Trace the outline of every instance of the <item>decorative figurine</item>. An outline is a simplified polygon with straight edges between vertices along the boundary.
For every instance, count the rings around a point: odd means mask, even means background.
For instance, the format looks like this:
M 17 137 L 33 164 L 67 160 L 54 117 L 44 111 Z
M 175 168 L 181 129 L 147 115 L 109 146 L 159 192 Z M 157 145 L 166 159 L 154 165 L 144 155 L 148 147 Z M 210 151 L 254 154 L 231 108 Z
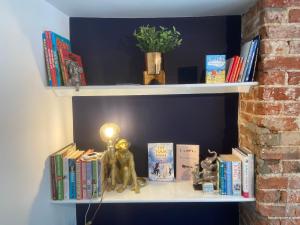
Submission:
M 120 181 L 121 185 L 121 186 L 117 188 L 117 192 L 122 192 L 126 189 L 128 185 L 132 184 L 132 190 L 136 192 L 134 193 L 138 193 L 140 192 L 140 188 L 137 177 L 135 169 L 135 166 L 133 154 L 129 151 L 130 143 L 125 139 L 119 139 L 115 145 L 116 168 L 117 166 L 118 170 L 118 177 Z
M 75 62 L 71 60 L 67 60 L 66 63 L 69 75 L 70 75 L 69 81 L 69 85 L 75 86 L 76 87 L 76 91 L 79 91 L 80 83 L 80 75 L 83 71 L 82 67 L 81 67 Z
M 215 189 L 217 188 L 217 163 L 216 165 L 217 153 L 214 151 L 212 151 L 208 150 L 209 154 L 213 154 L 213 156 L 208 157 L 200 163 L 202 171 L 199 170 L 199 164 L 193 172 L 193 185 L 195 189 L 202 189 L 203 191 L 203 184 L 206 183 L 212 183 Z

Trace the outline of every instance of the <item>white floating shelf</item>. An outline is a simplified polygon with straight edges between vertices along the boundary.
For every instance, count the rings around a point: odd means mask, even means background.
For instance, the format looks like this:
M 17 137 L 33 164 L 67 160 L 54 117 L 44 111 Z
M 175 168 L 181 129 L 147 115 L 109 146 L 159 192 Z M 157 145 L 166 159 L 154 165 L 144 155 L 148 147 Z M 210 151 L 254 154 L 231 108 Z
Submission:
M 231 83 L 209 84 L 177 84 L 155 85 L 113 85 L 109 86 L 105 85 L 99 86 L 82 86 L 79 91 L 76 91 L 74 87 L 68 87 L 64 86 L 60 87 L 51 87 L 57 96 L 61 97 L 64 96 L 122 96 L 145 95 L 166 95 L 189 94 L 207 94 L 230 93 L 244 93 L 249 92 L 250 88 L 257 85 L 257 82 L 245 82 L 243 83 Z
M 139 195 L 130 190 L 127 190 L 122 193 L 112 192 L 105 192 L 103 198 L 103 203 L 181 203 L 188 202 L 192 203 L 201 202 L 250 202 L 255 201 L 255 198 L 245 198 L 241 196 L 236 196 L 220 195 L 217 193 L 204 193 L 201 191 L 196 191 L 194 190 L 191 182 L 148 182 L 147 186 L 141 188 Z M 75 204 L 92 203 L 99 203 L 101 199 L 93 199 L 91 200 L 52 200 L 51 199 L 52 203 L 63 204 L 71 203 Z

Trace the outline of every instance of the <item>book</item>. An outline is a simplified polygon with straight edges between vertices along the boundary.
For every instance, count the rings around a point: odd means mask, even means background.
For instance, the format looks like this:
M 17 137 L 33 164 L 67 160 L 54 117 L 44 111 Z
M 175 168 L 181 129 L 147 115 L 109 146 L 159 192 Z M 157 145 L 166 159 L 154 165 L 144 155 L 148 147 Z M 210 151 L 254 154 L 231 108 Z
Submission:
M 224 83 L 225 81 L 225 76 L 226 60 L 226 56 L 224 55 L 206 55 L 206 83 Z
M 225 173 L 224 168 L 225 170 L 225 162 L 219 157 L 217 158 L 218 172 L 218 178 L 219 182 L 217 183 L 219 183 L 218 188 L 219 186 L 219 194 L 224 195 L 226 195 L 226 188 L 225 177 Z
M 69 151 L 71 151 L 75 144 L 71 143 L 54 153 L 50 155 L 50 160 L 51 180 L 52 200 L 61 200 L 64 198 L 63 177 L 63 157 L 69 153 Z
M 148 175 L 150 180 L 153 181 L 174 181 L 174 164 L 173 147 L 173 143 L 148 143 Z
M 72 155 L 76 153 L 76 146 L 74 145 L 67 155 L 64 157 L 63 158 L 63 175 L 64 191 L 64 198 L 65 200 L 69 199 L 69 159 Z
M 247 65 L 246 71 L 246 75 L 244 81 L 247 82 L 249 81 L 249 78 L 252 66 L 255 56 L 257 46 L 258 42 L 258 40 L 257 39 L 253 39 L 252 42 L 251 47 L 249 53 L 249 63 Z
M 254 184 L 254 177 L 255 179 L 254 172 L 255 172 L 254 170 L 255 166 L 254 155 L 250 150 L 244 147 L 240 147 L 239 150 L 245 154 L 246 154 L 248 158 L 249 166 L 248 178 L 245 178 L 248 180 L 249 186 L 249 198 L 254 197 L 254 189 L 255 191 Z
M 228 158 L 229 161 L 230 159 L 232 166 L 232 194 L 236 196 L 241 196 L 241 185 L 242 187 L 241 180 L 241 172 L 242 168 L 241 165 L 241 161 L 237 156 L 230 154 L 232 155 L 227 156 Z
M 48 52 L 49 64 L 50 69 L 51 77 L 52 86 L 57 86 L 57 82 L 56 71 L 55 67 L 54 62 L 53 47 L 51 37 L 51 32 L 49 31 L 45 31 L 46 40 L 47 52 Z
M 229 75 L 228 74 L 229 78 L 228 76 L 228 82 L 233 82 L 233 78 L 236 72 L 239 60 L 239 56 L 234 56 L 233 59 L 232 68 Z
M 80 161 L 81 159 L 81 183 L 80 181 L 82 195 L 82 199 L 87 199 L 87 162 L 86 157 L 90 154 L 94 152 L 94 150 L 93 149 L 89 149 L 81 156 Z
M 240 57 L 239 59 L 239 63 L 237 69 L 237 70 L 233 79 L 233 82 L 238 82 L 238 77 L 239 79 L 240 72 L 244 63 L 244 61 L 242 57 Z
M 199 145 L 187 145 L 177 144 L 176 147 L 176 180 L 180 181 L 181 180 L 192 180 L 192 172 L 199 164 Z
M 62 74 L 61 71 L 59 62 L 59 58 L 58 53 L 61 48 L 65 49 L 65 48 L 70 51 L 71 50 L 70 45 L 70 41 L 67 39 L 53 32 L 50 32 L 51 36 L 52 46 L 54 62 L 55 70 L 56 72 L 57 86 L 62 86 L 63 84 Z
M 257 41 L 256 46 L 256 50 L 254 54 L 254 57 L 250 72 L 250 74 L 248 78 L 248 82 L 254 81 L 254 77 L 256 68 L 258 55 L 259 51 L 260 43 L 260 36 L 258 36 L 254 38 Z
M 86 160 L 86 190 L 87 188 L 86 193 L 86 197 L 87 199 L 91 199 L 92 197 L 92 161 L 90 160 Z
M 77 159 L 81 157 L 81 155 L 85 152 L 83 151 L 76 151 L 76 154 L 73 154 L 69 159 L 69 199 L 75 199 L 77 198 L 76 191 L 76 163 Z
M 248 57 L 249 55 L 250 49 L 252 44 L 252 40 L 250 41 L 249 41 L 243 44 L 241 48 L 240 56 L 244 58 L 245 64 L 243 72 L 242 70 L 242 75 L 240 79 L 241 82 L 244 82 L 245 80 L 246 74 L 246 70 L 247 66 L 249 63 L 250 58 Z
M 45 62 L 47 77 L 47 82 L 49 86 L 53 86 L 52 83 L 51 76 L 50 65 L 48 51 L 46 36 L 46 34 L 44 31 L 42 34 L 43 45 L 44 53 Z
M 229 79 L 232 69 L 234 58 L 233 57 L 229 59 L 227 59 L 227 66 L 228 64 L 227 68 L 228 67 L 226 71 L 226 77 L 225 81 L 228 82 L 229 82 Z
M 70 67 L 75 65 L 78 70 L 78 71 L 80 74 L 80 84 L 81 86 L 85 86 L 86 85 L 86 81 L 85 74 L 83 69 L 81 57 L 80 56 L 69 51 L 65 49 L 61 49 L 60 48 L 59 53 L 60 62 L 64 78 L 66 80 L 65 84 L 66 86 L 70 86 L 74 84 L 71 83 L 70 77 L 71 79 L 70 70 L 72 69 L 74 69 Z
M 248 156 L 237 148 L 233 148 L 232 150 L 232 154 L 235 155 L 241 160 L 242 164 L 242 196 L 246 198 L 249 198 L 249 165 Z

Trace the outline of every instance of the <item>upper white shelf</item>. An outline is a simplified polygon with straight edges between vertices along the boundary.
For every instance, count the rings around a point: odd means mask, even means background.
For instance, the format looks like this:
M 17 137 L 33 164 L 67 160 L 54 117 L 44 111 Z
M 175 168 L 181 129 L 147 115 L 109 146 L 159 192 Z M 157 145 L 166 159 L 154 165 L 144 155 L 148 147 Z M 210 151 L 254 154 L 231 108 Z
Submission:
M 164 203 L 171 202 L 169 203 L 192 202 L 248 202 L 255 201 L 255 198 L 246 198 L 239 196 L 220 195 L 217 193 L 204 193 L 201 191 L 196 191 L 194 190 L 191 182 L 149 182 L 146 187 L 141 188 L 140 193 L 137 194 L 130 190 L 131 189 L 126 190 L 122 193 L 112 192 L 105 192 L 103 198 L 103 203 Z M 53 203 L 63 204 L 70 203 L 76 204 L 87 203 L 99 203 L 101 199 L 93 199 L 91 200 L 52 200 Z
M 145 95 L 166 95 L 189 94 L 202 94 L 235 93 L 244 93 L 249 92 L 250 87 L 257 85 L 257 82 L 245 82 L 243 83 L 231 83 L 209 84 L 177 84 L 155 85 L 113 85 L 109 86 L 105 85 L 99 86 L 82 86 L 79 91 L 76 91 L 74 87 L 69 87 L 65 86 L 59 87 L 51 87 L 57 96 L 63 97 L 64 96 L 122 96 Z

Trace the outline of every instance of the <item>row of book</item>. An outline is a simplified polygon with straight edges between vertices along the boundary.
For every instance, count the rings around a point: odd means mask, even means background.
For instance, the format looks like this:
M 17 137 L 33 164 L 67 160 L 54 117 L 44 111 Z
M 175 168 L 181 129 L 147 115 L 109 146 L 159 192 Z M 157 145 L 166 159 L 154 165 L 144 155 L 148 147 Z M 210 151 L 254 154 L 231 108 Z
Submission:
M 231 58 L 226 61 L 227 68 L 226 73 L 226 82 L 250 82 L 254 80 L 254 76 L 256 65 L 258 53 L 259 45 L 259 37 L 257 37 L 252 40 L 247 42 L 242 46 L 240 56 L 235 56 Z
M 75 144 L 71 144 L 54 153 L 50 157 L 51 181 L 52 199 L 55 200 L 82 199 L 87 199 L 98 198 L 102 194 L 104 186 L 105 173 L 104 160 L 104 153 L 97 153 L 90 149 L 85 151 L 77 150 Z
M 244 148 L 233 148 L 232 154 L 220 155 L 217 160 L 219 177 L 218 182 L 219 193 L 222 195 L 229 195 L 242 196 L 246 198 L 254 197 L 254 157 L 252 153 L 248 149 Z
M 78 73 L 80 81 L 80 85 L 86 85 L 86 81 L 85 76 L 83 69 L 81 57 L 76 54 L 71 52 L 71 48 L 70 41 L 66 38 L 59 35 L 51 31 L 44 31 L 42 34 L 44 53 L 46 67 L 47 73 L 47 80 L 49 86 L 70 86 L 74 85 L 72 81 L 72 77 L 76 73 Z

